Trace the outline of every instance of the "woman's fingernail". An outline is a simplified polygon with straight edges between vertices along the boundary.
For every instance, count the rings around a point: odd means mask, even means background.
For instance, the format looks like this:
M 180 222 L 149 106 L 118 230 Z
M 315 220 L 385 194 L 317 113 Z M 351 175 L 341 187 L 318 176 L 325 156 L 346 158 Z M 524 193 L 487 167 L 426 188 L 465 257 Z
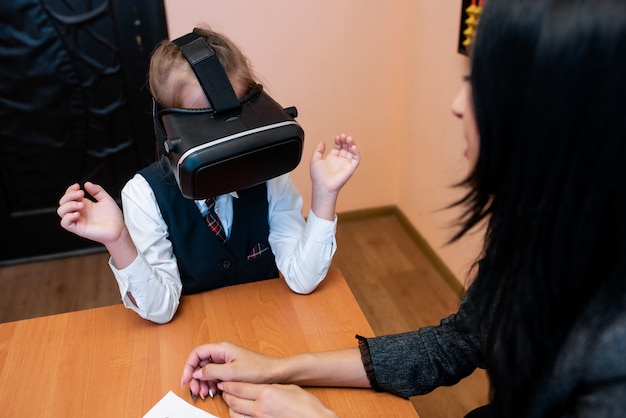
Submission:
M 214 396 L 212 389 L 209 389 L 209 394 L 212 399 Z

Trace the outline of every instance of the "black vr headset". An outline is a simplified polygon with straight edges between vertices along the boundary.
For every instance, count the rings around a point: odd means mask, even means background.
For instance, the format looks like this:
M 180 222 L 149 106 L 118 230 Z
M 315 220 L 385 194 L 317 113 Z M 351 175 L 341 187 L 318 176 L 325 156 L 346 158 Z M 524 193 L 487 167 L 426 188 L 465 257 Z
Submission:
M 251 187 L 293 170 L 300 162 L 304 138 L 303 128 L 293 119 L 298 115 L 295 107 L 284 109 L 262 90 L 262 86 L 256 85 L 243 99 L 239 101 L 219 60 L 212 48 L 198 34 L 190 33 L 173 41 L 190 63 L 211 105 L 211 109 L 193 109 L 169 108 L 157 111 L 155 102 L 153 112 L 155 132 L 170 165 L 182 194 L 191 199 L 203 199 Z

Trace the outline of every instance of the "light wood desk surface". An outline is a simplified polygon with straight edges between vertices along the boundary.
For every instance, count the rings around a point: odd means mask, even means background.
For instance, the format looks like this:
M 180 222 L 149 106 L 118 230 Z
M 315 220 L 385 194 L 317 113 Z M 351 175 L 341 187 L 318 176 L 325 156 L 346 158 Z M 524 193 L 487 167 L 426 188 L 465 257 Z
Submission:
M 178 312 L 170 323 L 163 325 L 154 324 L 139 317 L 133 312 L 119 305 L 0 324 L 0 415 L 7 417 L 105 417 L 109 418 L 142 417 L 170 390 L 196 406 L 220 417 L 228 417 L 228 409 L 219 395 L 212 399 L 191 401 L 188 389 L 179 386 L 184 361 L 193 347 L 203 343 L 227 340 L 269 355 L 283 355 L 357 346 L 355 335 L 372 336 L 372 331 L 339 270 L 331 269 L 326 279 L 314 293 L 305 296 L 292 293 L 282 279 L 276 279 L 224 288 L 182 298 Z M 307 388 L 342 417 L 418 417 L 410 402 L 389 394 L 377 393 L 369 389 Z

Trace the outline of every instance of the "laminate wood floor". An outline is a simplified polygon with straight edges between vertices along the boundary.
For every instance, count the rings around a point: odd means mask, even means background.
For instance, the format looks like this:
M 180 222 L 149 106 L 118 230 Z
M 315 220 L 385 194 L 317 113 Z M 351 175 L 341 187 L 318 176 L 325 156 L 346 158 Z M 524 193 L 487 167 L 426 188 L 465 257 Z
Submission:
M 442 276 L 393 213 L 360 219 L 339 220 L 337 231 L 338 249 L 332 264 L 341 270 L 376 335 L 409 331 L 428 325 L 436 325 L 440 319 L 456 311 L 460 300 L 459 294 Z M 107 263 L 109 254 L 98 253 L 87 255 L 0 267 L 0 322 L 5 322 L 120 303 L 119 290 Z M 478 370 L 455 386 L 439 388 L 429 394 L 412 398 L 412 402 L 421 418 L 444 418 L 461 417 L 474 408 L 488 402 L 488 381 L 484 371 Z
M 423 326 L 436 325 L 443 318 L 457 311 L 461 296 L 435 267 L 429 258 L 394 215 L 386 215 L 344 222 L 339 221 L 337 231 L 338 249 L 332 263 L 341 270 L 376 335 L 399 333 L 418 329 Z M 421 418 L 459 418 L 475 408 L 487 403 L 489 387 L 485 370 L 476 370 L 473 374 L 451 387 L 441 387 L 428 394 L 411 398 L 413 404 Z

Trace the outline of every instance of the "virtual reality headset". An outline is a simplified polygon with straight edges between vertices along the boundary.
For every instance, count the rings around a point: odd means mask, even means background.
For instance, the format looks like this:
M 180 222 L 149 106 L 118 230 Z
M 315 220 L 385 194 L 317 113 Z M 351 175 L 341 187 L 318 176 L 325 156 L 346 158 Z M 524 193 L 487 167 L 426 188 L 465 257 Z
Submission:
M 182 194 L 187 198 L 199 200 L 251 187 L 293 170 L 300 162 L 304 139 L 304 131 L 296 121 L 297 111 L 295 107 L 284 109 L 257 85 L 240 101 L 237 97 L 224 70 L 212 48 L 198 34 L 190 33 L 173 41 L 190 63 L 211 105 L 211 109 L 185 109 L 179 108 L 153 109 L 155 132 L 170 165 Z

